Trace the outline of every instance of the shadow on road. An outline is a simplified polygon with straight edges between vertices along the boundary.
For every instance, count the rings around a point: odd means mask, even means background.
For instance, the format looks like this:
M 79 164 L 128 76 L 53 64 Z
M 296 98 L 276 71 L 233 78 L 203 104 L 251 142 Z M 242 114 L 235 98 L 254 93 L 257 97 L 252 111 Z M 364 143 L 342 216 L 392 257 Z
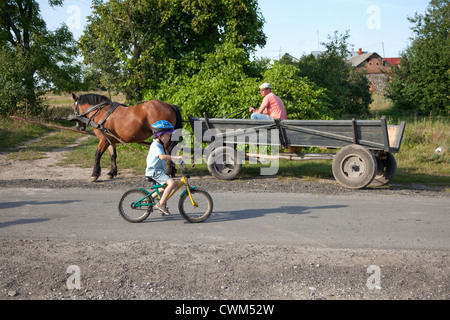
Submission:
M 79 202 L 81 202 L 81 200 L 64 200 L 60 201 L 18 201 L 1 203 L 0 205 L 0 209 L 7 209 L 16 208 L 24 206 L 47 205 L 56 205 L 61 204 L 61 205 L 74 203 Z
M 13 225 L 20 225 L 27 224 L 38 223 L 48 221 L 51 219 L 41 218 L 36 218 L 34 219 L 21 219 L 13 221 L 3 222 L 0 223 L 0 229 L 2 228 L 6 228 Z
M 235 220 L 250 219 L 272 214 L 284 214 L 301 215 L 314 213 L 315 210 L 331 209 L 335 209 L 349 207 L 346 205 L 328 205 L 326 206 L 282 206 L 278 208 L 254 209 L 245 209 L 234 211 L 227 211 L 213 212 L 210 218 L 206 222 L 211 222 L 230 221 Z
M 245 209 L 234 211 L 213 211 L 210 217 L 204 222 L 202 224 L 237 220 L 258 218 L 266 215 L 281 214 L 303 215 L 308 214 L 313 214 L 317 210 L 332 209 L 330 210 L 348 207 L 347 205 L 328 205 L 326 206 L 282 206 L 278 208 L 254 209 Z M 162 216 L 157 209 L 153 211 L 147 220 L 143 221 L 143 223 L 152 223 L 172 221 L 183 220 L 177 209 L 171 209 L 172 215 L 168 216 Z M 317 218 L 317 215 L 311 215 L 310 218 Z M 186 221 L 186 223 L 190 223 Z

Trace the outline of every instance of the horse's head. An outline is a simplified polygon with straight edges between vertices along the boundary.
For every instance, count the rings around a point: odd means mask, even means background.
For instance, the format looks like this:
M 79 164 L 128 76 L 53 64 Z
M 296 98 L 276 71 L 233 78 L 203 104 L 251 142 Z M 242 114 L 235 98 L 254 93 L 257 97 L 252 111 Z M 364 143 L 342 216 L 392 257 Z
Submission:
M 77 97 L 75 93 L 72 93 L 72 97 L 74 101 L 73 109 L 76 116 L 82 115 L 89 107 L 94 106 L 100 104 L 104 102 L 111 102 L 110 99 L 105 96 L 96 94 L 85 94 Z M 84 132 L 86 128 L 86 124 L 80 121 L 76 120 L 76 125 L 77 129 Z
M 78 116 L 81 114 L 79 106 L 78 98 L 75 93 L 72 93 L 72 97 L 74 101 L 74 104 L 73 109 L 76 116 Z M 77 120 L 76 123 L 76 128 L 81 131 L 85 131 L 87 125 Z

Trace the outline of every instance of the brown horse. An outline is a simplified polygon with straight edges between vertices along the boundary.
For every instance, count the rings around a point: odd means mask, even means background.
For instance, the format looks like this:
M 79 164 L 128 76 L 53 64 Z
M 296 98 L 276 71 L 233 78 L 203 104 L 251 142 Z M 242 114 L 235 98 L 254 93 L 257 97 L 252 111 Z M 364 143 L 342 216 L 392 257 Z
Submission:
M 73 93 L 75 117 L 72 119 L 77 121 L 77 129 L 85 131 L 86 125 L 92 125 L 94 128 L 94 133 L 99 139 L 91 181 L 97 181 L 101 173 L 100 161 L 104 152 L 108 149 L 111 157 L 111 169 L 107 175 L 109 179 L 113 179 L 117 174 L 117 166 L 116 161 L 117 155 L 116 148 L 116 144 L 121 142 L 130 143 L 138 143 L 144 141 L 153 135 L 151 125 L 157 121 L 162 120 L 166 120 L 173 124 L 176 130 L 182 127 L 181 113 L 178 107 L 161 101 L 155 100 L 148 101 L 134 106 L 127 106 L 119 104 L 113 102 L 105 96 L 94 94 L 86 94 L 78 97 Z M 177 142 L 169 142 L 166 146 L 166 151 L 169 154 Z M 175 172 L 174 164 L 169 162 L 169 174 L 174 176 Z

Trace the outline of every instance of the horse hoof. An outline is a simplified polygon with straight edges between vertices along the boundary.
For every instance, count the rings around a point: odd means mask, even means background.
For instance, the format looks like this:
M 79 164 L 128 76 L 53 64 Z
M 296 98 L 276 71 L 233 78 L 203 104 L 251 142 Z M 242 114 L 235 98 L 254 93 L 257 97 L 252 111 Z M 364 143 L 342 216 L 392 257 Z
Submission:
M 90 182 L 96 182 L 98 179 L 98 177 L 91 177 L 90 180 Z
M 112 175 L 108 174 L 107 177 L 107 179 L 112 180 L 114 177 L 114 175 Z

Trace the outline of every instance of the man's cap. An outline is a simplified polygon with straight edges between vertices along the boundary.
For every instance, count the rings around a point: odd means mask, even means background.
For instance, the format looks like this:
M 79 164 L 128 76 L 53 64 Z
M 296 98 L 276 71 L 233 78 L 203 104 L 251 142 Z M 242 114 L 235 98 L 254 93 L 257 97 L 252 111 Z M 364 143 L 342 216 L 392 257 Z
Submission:
M 271 87 L 270 83 L 263 83 L 260 87 L 260 89 L 271 89 Z

